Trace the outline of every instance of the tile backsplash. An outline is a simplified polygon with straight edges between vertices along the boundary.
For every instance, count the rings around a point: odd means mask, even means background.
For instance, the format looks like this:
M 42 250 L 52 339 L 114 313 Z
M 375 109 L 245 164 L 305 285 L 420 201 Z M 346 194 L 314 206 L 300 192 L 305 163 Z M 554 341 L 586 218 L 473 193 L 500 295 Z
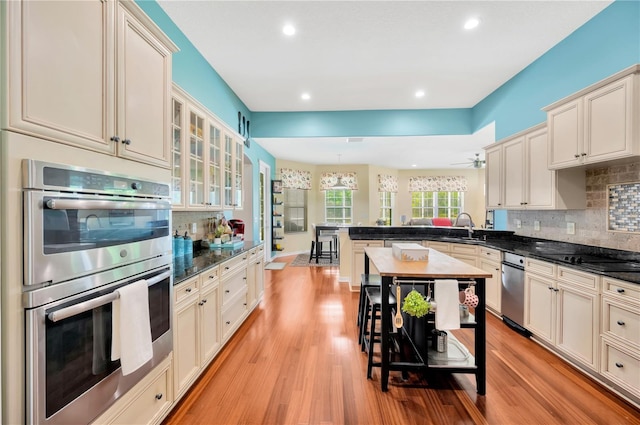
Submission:
M 187 212 L 179 211 L 174 211 L 172 214 L 172 235 L 177 230 L 180 235 L 184 235 L 185 230 L 193 240 L 198 240 L 203 239 L 206 231 L 207 223 L 209 218 L 218 218 L 223 216 L 222 211 L 185 211 Z M 196 233 L 191 233 L 192 227 L 192 223 L 196 223 Z
M 632 163 L 586 170 L 586 186 L 587 206 L 586 210 L 546 211 L 508 211 L 508 230 L 514 231 L 520 235 L 617 249 L 633 251 L 640 251 L 640 232 L 612 231 L 608 230 L 608 217 L 609 213 L 607 209 L 608 185 L 614 184 L 619 185 L 640 181 L 640 161 Z M 622 218 L 626 217 L 630 218 L 639 213 L 637 208 L 626 207 L 618 205 L 617 216 Z M 575 234 L 567 234 L 567 223 L 575 223 Z M 540 221 L 540 230 L 535 230 L 535 221 Z M 521 223 L 521 228 L 515 227 L 518 219 Z

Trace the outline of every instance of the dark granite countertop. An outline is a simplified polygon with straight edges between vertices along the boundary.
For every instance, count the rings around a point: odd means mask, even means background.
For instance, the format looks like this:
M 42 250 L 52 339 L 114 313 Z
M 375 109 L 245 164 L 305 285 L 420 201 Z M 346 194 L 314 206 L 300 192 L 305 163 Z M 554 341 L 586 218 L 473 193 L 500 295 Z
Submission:
M 218 249 L 200 248 L 199 244 L 194 245 L 194 254 L 192 258 L 185 256 L 178 258 L 174 258 L 174 286 L 187 279 L 203 272 L 221 263 L 244 253 L 264 243 L 263 242 L 245 241 L 243 247 L 236 249 Z
M 425 240 L 471 244 L 516 254 L 572 268 L 594 274 L 602 275 L 629 282 L 640 284 L 640 252 L 628 251 L 549 240 L 520 236 L 511 231 L 500 231 L 481 229 L 474 229 L 473 237 L 469 238 L 467 228 L 425 226 L 372 226 L 370 227 L 349 227 L 349 235 L 352 240 L 399 240 L 408 241 L 412 240 L 421 241 Z M 558 260 L 557 256 L 562 254 L 572 256 L 590 256 L 597 257 L 605 261 L 617 260 L 621 262 L 638 263 L 638 272 L 607 271 L 595 270 L 581 264 L 572 264 Z

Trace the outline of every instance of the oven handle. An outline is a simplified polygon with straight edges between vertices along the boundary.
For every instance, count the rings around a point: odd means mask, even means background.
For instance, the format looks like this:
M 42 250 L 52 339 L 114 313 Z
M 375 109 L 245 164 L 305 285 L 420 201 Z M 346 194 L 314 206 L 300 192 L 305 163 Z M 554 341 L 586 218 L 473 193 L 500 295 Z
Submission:
M 105 200 L 94 200 L 54 199 L 48 199 L 45 205 L 50 209 L 56 209 L 60 210 L 71 209 L 86 210 L 90 209 L 123 210 L 133 209 L 152 210 L 160 210 L 171 209 L 171 204 L 166 201 L 144 202 L 123 201 Z
M 116 291 L 75 305 L 52 312 L 47 315 L 48 319 L 53 322 L 56 322 L 93 309 L 109 303 L 120 297 Z M 146 280 L 149 287 L 171 276 L 172 272 L 171 270 Z

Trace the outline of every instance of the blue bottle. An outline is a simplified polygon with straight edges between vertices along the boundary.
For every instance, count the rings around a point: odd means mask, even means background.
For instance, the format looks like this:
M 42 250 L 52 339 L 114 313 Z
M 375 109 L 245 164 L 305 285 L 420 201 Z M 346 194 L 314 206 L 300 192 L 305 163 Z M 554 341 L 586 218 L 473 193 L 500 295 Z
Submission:
M 173 241 L 173 254 L 174 258 L 179 258 L 183 256 L 184 254 L 184 239 L 180 236 L 178 234 L 176 229 L 176 232 Z

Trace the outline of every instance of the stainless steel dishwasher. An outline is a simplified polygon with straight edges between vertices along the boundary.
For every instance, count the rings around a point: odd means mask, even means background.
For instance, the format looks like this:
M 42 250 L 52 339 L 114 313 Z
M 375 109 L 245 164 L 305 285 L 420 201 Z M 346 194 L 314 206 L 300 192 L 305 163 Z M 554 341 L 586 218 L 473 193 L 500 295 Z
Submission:
M 503 321 L 509 326 L 515 330 L 527 336 L 530 336 L 530 332 L 524 328 L 524 276 L 525 272 L 524 261 L 524 257 L 516 254 L 505 252 L 502 263 L 501 309 Z

